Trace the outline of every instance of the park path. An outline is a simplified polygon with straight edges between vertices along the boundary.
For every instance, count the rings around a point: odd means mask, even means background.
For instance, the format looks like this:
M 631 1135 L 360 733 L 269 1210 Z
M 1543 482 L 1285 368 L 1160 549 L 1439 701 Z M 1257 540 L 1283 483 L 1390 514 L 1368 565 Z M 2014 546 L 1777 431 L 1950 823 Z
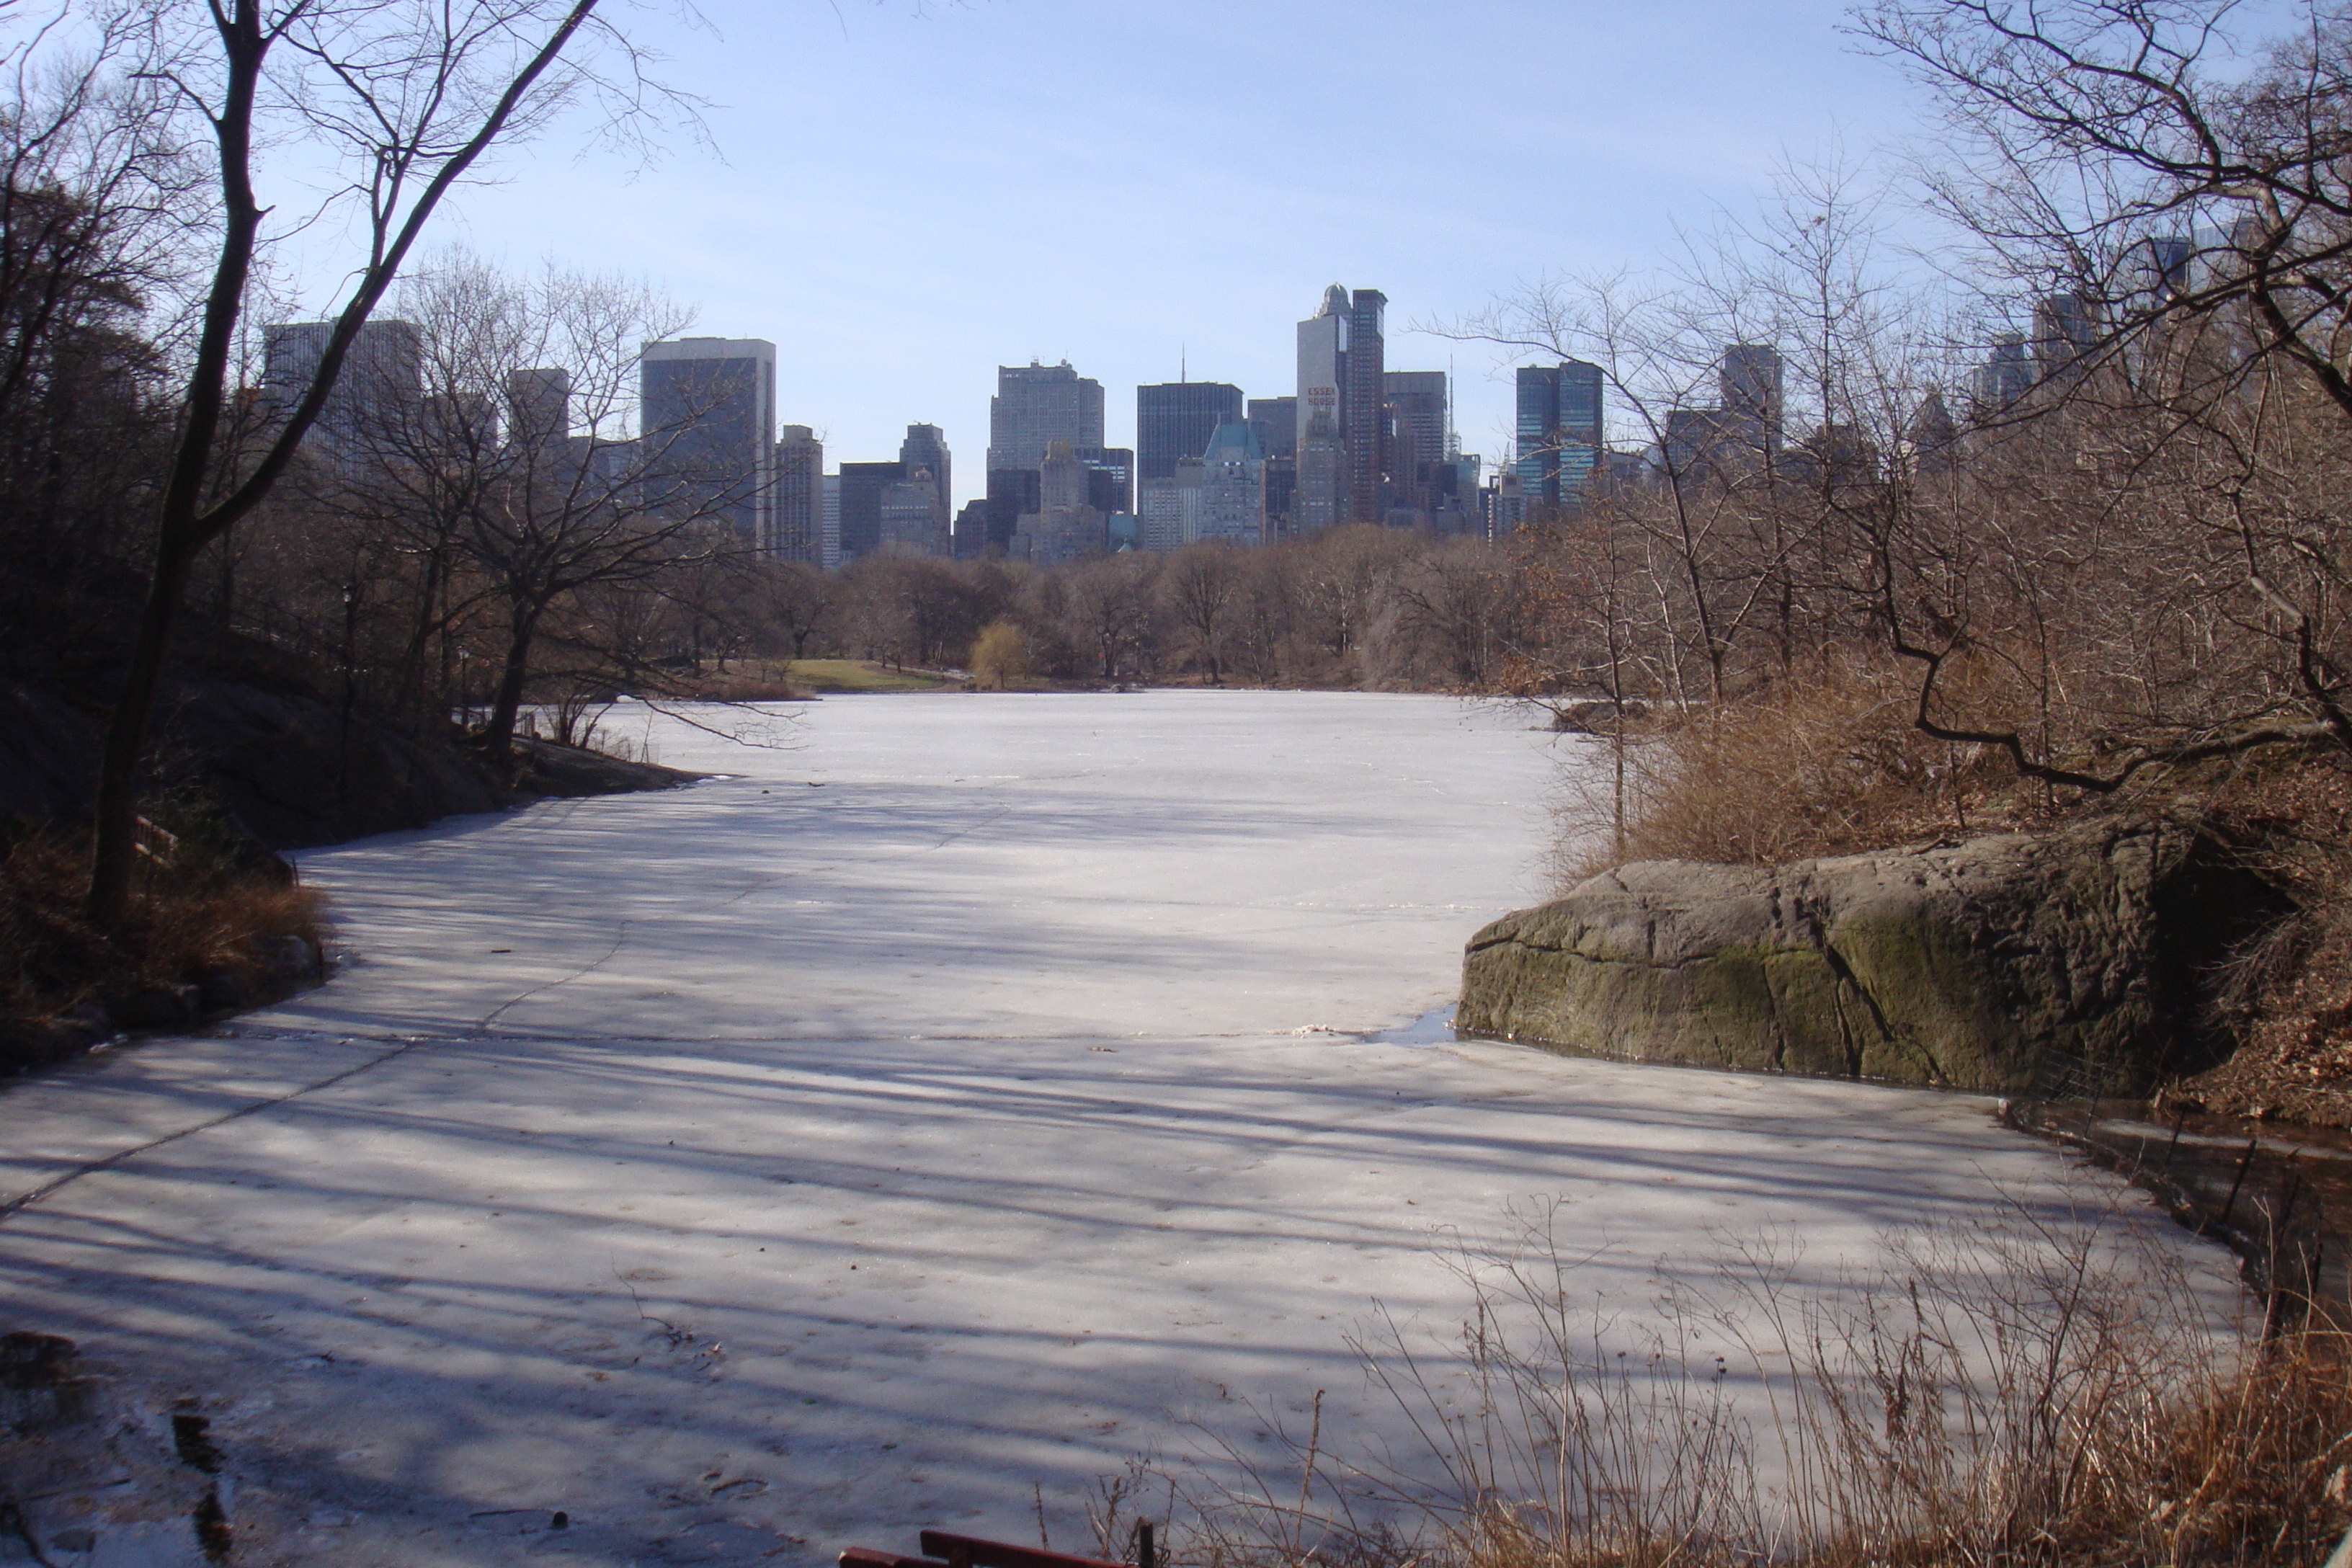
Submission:
M 1069 1546 L 1089 1484 L 1133 1453 L 1220 1442 L 1266 1453 L 1323 1389 L 1327 1440 L 1364 1448 L 1402 1434 L 1348 1345 L 1374 1306 L 1442 1331 L 1465 1301 L 1438 1250 L 1540 1205 L 1593 1257 L 1579 1282 L 1638 1314 L 1657 1277 L 1734 1236 L 1801 1236 L 1811 1279 L 1875 1256 L 1885 1234 L 2060 1192 L 2067 1167 L 1963 1098 L 1572 1060 L 1512 1047 L 1383 1039 L 1451 997 L 1463 941 L 1493 914 L 1537 897 L 1560 745 L 1517 715 L 1434 698 L 1279 693 L 837 698 L 794 714 L 627 718 L 667 763 L 727 775 L 666 795 L 556 803 L 309 854 L 303 869 L 335 898 L 345 958 L 331 984 L 213 1037 L 153 1041 L 6 1091 L 0 1200 L 50 1189 L 0 1225 L 0 1282 L 14 1322 L 67 1335 L 159 1400 L 197 1400 L 229 1462 L 248 1563 L 823 1563 L 847 1543 L 900 1544 L 924 1523 L 1025 1536 L 1038 1503 Z

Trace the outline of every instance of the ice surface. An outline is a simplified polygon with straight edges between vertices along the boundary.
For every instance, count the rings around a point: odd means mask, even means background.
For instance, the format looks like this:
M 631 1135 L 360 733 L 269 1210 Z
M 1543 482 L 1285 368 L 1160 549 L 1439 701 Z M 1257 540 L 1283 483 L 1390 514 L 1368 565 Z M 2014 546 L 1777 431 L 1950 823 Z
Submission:
M 16 1323 L 67 1334 L 159 1386 L 206 1401 L 260 1552 L 295 1561 L 484 1564 L 557 1552 L 583 1562 L 824 1561 L 849 1543 L 906 1546 L 924 1524 L 1025 1537 L 1037 1484 L 1065 1546 L 1087 1479 L 1202 1426 L 1244 1444 L 1326 1388 L 1326 1429 L 1356 1441 L 1395 1432 L 1344 1342 L 1374 1303 L 1443 1325 L 1463 1304 L 1433 1240 L 1497 1228 L 1507 1204 L 1559 1199 L 1576 1237 L 1610 1245 L 1589 1283 L 1638 1303 L 1654 1266 L 1703 1255 L 1713 1230 L 1801 1232 L 1818 1272 L 1874 1255 L 1885 1231 L 1980 1210 L 1997 1190 L 2043 1192 L 2066 1168 L 1964 1098 L 1580 1061 L 1494 1044 L 1430 1045 L 1412 1025 L 1451 998 L 1463 940 L 1492 915 L 1539 896 L 1546 800 L 1562 744 L 1510 713 L 1419 697 L 1155 691 L 1148 694 L 840 698 L 754 724 L 756 745 L 641 715 L 663 762 L 730 775 L 672 794 L 551 804 L 306 855 L 304 876 L 334 894 L 347 957 L 332 983 L 217 1037 L 153 1042 L 9 1090 L 0 1184 L 14 1196 L 108 1160 L 0 1225 L 0 1270 Z

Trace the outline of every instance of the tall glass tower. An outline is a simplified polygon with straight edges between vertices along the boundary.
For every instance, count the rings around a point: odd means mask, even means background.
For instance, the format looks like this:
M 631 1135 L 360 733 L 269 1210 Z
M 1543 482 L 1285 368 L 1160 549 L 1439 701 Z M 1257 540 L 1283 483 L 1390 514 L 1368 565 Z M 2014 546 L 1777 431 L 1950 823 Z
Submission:
M 773 490 L 775 374 L 775 345 L 764 340 L 688 338 L 645 344 L 641 356 L 640 440 L 644 450 L 644 493 L 648 510 L 674 516 L 697 515 L 730 523 L 744 541 L 762 549 L 774 547 L 770 513 Z
M 1203 457 L 1219 426 L 1243 421 L 1244 398 L 1241 388 L 1227 384 L 1186 382 L 1139 385 L 1137 390 L 1137 478 L 1145 481 L 1172 479 L 1180 458 Z
M 1517 470 L 1524 506 L 1536 510 L 1573 510 L 1581 505 L 1595 481 L 1603 453 L 1603 374 L 1599 366 L 1570 359 L 1554 366 L 1524 366 L 1517 372 Z

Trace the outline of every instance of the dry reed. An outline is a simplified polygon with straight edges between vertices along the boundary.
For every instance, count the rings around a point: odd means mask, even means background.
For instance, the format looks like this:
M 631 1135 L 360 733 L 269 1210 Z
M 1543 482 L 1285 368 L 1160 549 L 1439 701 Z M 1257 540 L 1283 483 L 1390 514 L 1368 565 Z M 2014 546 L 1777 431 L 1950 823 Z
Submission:
M 2352 1379 L 2342 1339 L 2320 1322 L 2270 1338 L 2185 1266 L 2179 1243 L 2116 1203 L 2074 1213 L 2014 1202 L 1982 1226 L 1893 1239 L 1885 1269 L 1823 1290 L 1802 1283 L 1794 1249 L 1769 1242 L 1727 1245 L 1719 1270 L 1700 1285 L 1668 1288 L 1647 1331 L 1636 1331 L 1579 1286 L 1584 1254 L 1563 1245 L 1549 1211 L 1533 1215 L 1505 1246 L 1463 1248 L 1450 1259 L 1474 1302 L 1455 1338 L 1433 1343 L 1384 1319 L 1360 1347 L 1367 1368 L 1419 1436 L 1419 1463 L 1363 1464 L 1324 1431 L 1285 1435 L 1299 1479 L 1266 1472 L 1223 1444 L 1168 1487 L 1174 1563 L 1195 1568 L 2316 1568 L 2352 1519 Z M 1138 1472 L 1096 1519 L 1109 1547 L 1122 1501 L 1131 1513 L 1156 1494 Z

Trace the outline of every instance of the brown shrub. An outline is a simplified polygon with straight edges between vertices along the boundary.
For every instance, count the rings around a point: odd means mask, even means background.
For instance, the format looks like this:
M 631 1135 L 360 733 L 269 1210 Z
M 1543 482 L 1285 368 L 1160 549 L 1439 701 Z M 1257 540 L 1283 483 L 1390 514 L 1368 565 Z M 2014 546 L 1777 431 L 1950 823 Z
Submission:
M 268 980 L 271 966 L 261 948 L 267 939 L 298 935 L 316 944 L 323 935 L 322 900 L 285 878 L 281 867 L 228 837 L 210 813 L 184 808 L 157 814 L 173 825 L 150 834 L 131 921 L 119 932 L 100 932 L 84 921 L 79 908 L 87 875 L 86 851 L 79 842 L 53 834 L 26 834 L 0 851 L 0 1021 L 40 1018 L 88 1001 L 157 985 L 194 983 L 211 972 L 230 975 L 249 988 Z
M 2033 814 L 2035 807 L 2002 760 L 1981 748 L 1936 742 L 1912 724 L 1916 692 L 1904 673 L 1833 658 L 1811 680 L 1791 680 L 1769 694 L 1720 705 L 1654 710 L 1620 734 L 1601 737 L 1571 770 L 1558 811 L 1558 872 L 1565 887 L 1620 863 L 1643 859 L 1685 859 L 1757 865 L 1859 851 L 1951 832 L 1977 831 Z

